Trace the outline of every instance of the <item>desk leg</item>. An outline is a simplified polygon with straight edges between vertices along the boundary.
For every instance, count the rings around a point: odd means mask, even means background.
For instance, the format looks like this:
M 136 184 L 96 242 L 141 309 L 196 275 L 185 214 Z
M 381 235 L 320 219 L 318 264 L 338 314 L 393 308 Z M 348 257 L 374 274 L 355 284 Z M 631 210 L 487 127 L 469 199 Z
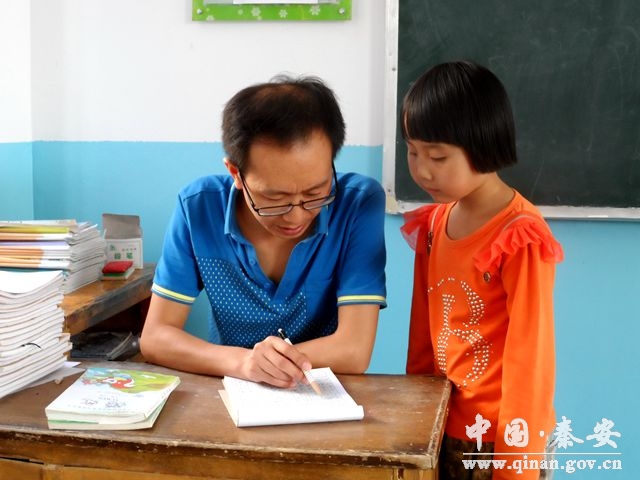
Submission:
M 405 469 L 401 468 L 394 471 L 394 476 L 393 480 L 437 480 L 438 476 L 437 474 L 437 470 L 425 470 Z

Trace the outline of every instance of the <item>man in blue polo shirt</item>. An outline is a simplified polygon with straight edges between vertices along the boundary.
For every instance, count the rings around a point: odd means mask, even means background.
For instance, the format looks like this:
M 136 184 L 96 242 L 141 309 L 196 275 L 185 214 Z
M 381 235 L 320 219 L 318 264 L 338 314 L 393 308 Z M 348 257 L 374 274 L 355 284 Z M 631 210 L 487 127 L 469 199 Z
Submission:
M 384 193 L 378 182 L 358 174 L 337 174 L 333 162 L 344 141 L 345 129 L 343 118 L 333 92 L 318 78 L 277 77 L 270 82 L 242 89 L 228 102 L 223 113 L 223 145 L 227 155 L 224 161 L 230 175 L 201 177 L 182 189 L 165 238 L 162 256 L 156 269 L 150 307 L 141 338 L 141 348 L 146 360 L 176 369 L 219 376 L 228 375 L 287 388 L 305 380 L 302 371 L 314 367 L 328 366 L 338 373 L 361 373 L 368 367 L 376 333 L 379 309 L 385 305 Z M 191 306 L 204 287 L 212 307 L 209 343 L 183 331 Z M 293 346 L 277 336 L 279 327 L 287 331 Z

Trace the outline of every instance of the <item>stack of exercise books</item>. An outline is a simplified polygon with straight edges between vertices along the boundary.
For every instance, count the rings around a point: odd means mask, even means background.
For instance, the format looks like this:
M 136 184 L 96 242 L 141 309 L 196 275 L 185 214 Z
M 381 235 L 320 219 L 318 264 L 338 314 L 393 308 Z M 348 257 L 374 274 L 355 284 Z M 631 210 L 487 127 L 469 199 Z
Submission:
M 89 368 L 61 394 L 44 409 L 50 429 L 95 430 L 127 430 L 148 428 L 152 427 L 171 393 L 180 383 L 180 377 L 173 375 L 141 370 L 114 368 L 104 368 L 95 366 Z
M 64 315 L 60 305 L 63 298 L 62 287 L 64 278 L 61 270 L 29 271 L 0 270 L 0 398 L 23 388 L 60 368 L 66 360 L 66 353 L 72 349 L 68 333 L 63 333 Z
M 0 268 L 35 269 L 51 269 L 64 271 L 63 293 L 69 293 L 85 285 L 100 279 L 106 259 L 106 243 L 95 224 L 70 220 L 36 220 L 32 221 L 0 221 Z

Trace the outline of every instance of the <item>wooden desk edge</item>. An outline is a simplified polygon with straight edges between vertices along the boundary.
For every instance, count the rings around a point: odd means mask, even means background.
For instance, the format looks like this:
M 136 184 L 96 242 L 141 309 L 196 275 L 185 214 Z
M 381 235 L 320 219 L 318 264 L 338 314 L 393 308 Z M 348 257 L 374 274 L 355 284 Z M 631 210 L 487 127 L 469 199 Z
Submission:
M 126 435 L 126 431 L 116 439 L 98 438 L 89 431 L 75 431 L 74 440 L 69 442 L 68 432 L 61 430 L 51 430 L 45 434 L 39 434 L 20 427 L 11 429 L 0 428 L 0 439 L 3 443 L 0 458 L 31 458 L 17 453 L 24 448 L 14 446 L 25 442 L 30 445 L 51 445 L 63 440 L 66 447 L 77 448 L 86 448 L 86 441 L 92 442 L 91 448 L 112 448 L 116 443 L 120 451 L 136 452 L 136 455 L 151 455 L 166 454 L 176 457 L 181 456 L 189 458 L 218 458 L 230 460 L 240 460 L 253 462 L 264 461 L 271 463 L 294 464 L 311 464 L 360 468 L 364 467 L 398 469 L 414 471 L 430 471 L 435 469 L 437 464 L 437 454 L 434 458 L 429 454 L 412 455 L 404 453 L 357 452 L 328 450 L 317 450 L 312 453 L 305 449 L 280 448 L 275 451 L 266 449 L 262 451 L 252 446 L 244 446 L 237 444 L 216 443 L 213 449 L 209 443 L 193 442 L 184 439 L 163 441 L 144 442 Z M 35 461 L 51 462 L 51 459 L 38 457 Z M 281 458 L 275 459 L 276 452 Z
M 432 436 L 429 443 L 428 452 L 428 458 L 433 459 L 433 464 L 427 468 L 435 469 L 437 464 L 441 444 L 445 429 L 448 412 L 448 407 L 451 391 L 451 383 L 447 380 L 445 388 L 445 393 L 442 397 L 440 403 L 437 408 L 437 416 L 436 418 Z
M 72 335 L 80 332 L 150 297 L 155 268 L 155 264 L 145 264 L 143 269 L 136 270 L 130 278 L 122 282 L 117 281 L 109 282 L 107 287 L 102 285 L 107 281 L 101 281 L 94 282 L 64 296 L 61 306 L 64 312 L 65 320 L 65 329 Z M 89 292 L 104 288 L 96 300 L 96 294 Z M 119 309 L 110 308 L 112 303 L 119 303 Z M 84 296 L 88 297 L 85 302 Z
M 68 431 L 62 430 L 38 429 L 13 425 L 9 428 L 5 425 L 0 425 L 0 438 L 8 453 L 19 453 L 19 442 L 53 444 L 61 441 L 68 447 L 75 445 L 83 446 L 87 440 L 93 442 L 95 448 L 117 444 L 126 449 L 149 455 L 163 451 L 194 458 L 209 456 L 240 460 L 244 459 L 273 461 L 274 452 L 278 453 L 285 463 L 307 462 L 329 465 L 334 464 L 354 467 L 385 466 L 389 468 L 428 471 L 436 468 L 441 438 L 447 414 L 447 408 L 451 387 L 445 379 L 443 391 L 438 403 L 431 436 L 425 443 L 427 448 L 420 453 L 379 451 L 375 449 L 370 451 L 348 451 L 323 448 L 313 453 L 295 446 L 280 446 L 275 450 L 269 448 L 257 449 L 255 445 L 244 445 L 237 443 L 217 442 L 213 444 L 209 441 L 191 441 L 182 437 L 178 443 L 175 438 L 157 438 L 151 442 L 140 438 L 138 431 L 119 431 L 114 435 L 101 431 L 74 431 L 73 436 L 74 440 L 70 441 Z M 164 367 L 147 364 L 146 369 L 164 371 Z M 346 381 L 350 376 L 337 376 Z M 15 450 L 9 445 L 17 441 Z M 116 366 L 120 362 L 112 362 L 108 364 Z

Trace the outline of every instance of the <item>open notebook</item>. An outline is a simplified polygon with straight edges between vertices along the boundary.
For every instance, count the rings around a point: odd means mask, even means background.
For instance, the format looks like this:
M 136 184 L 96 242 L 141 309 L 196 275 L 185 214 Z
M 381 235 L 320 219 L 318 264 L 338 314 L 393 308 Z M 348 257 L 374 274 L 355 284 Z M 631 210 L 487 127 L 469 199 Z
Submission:
M 310 371 L 322 391 L 322 395 L 318 395 L 309 385 L 301 384 L 292 389 L 283 389 L 231 377 L 223 377 L 224 390 L 218 391 L 235 425 L 240 427 L 322 422 L 362 420 L 364 416 L 363 407 L 357 404 L 347 392 L 330 368 L 319 368 Z

